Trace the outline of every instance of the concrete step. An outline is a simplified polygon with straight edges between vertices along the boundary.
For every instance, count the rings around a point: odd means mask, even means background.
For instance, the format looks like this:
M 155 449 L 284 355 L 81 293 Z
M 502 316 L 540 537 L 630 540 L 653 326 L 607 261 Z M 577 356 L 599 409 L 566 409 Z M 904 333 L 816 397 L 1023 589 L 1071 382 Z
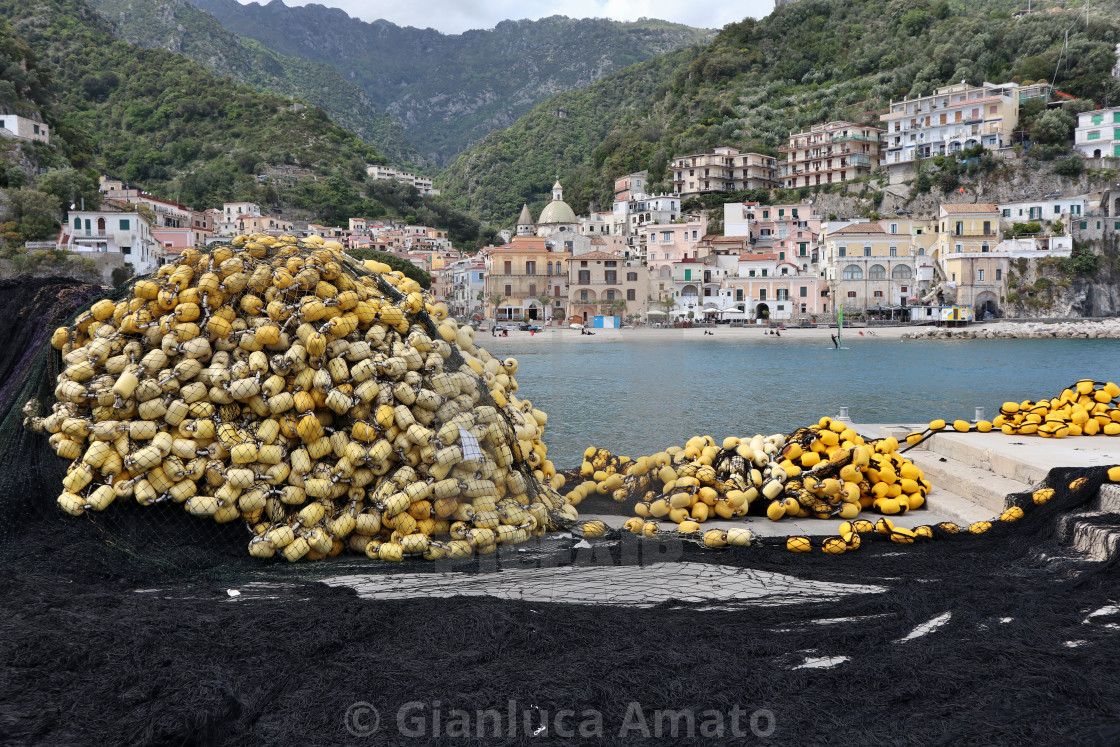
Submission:
M 1059 517 L 1058 538 L 1095 561 L 1104 561 L 1115 557 L 1120 548 L 1120 526 L 1095 523 L 1085 520 L 1111 515 L 1109 511 L 1086 511 Z
M 1007 507 L 1006 497 L 1010 494 L 1031 490 L 1026 482 L 1000 475 L 979 467 L 931 452 L 912 450 L 907 455 L 937 489 L 942 489 L 951 494 L 972 502 L 987 515 L 981 518 L 990 518 L 997 515 Z M 931 492 L 930 500 L 935 499 L 935 492 Z

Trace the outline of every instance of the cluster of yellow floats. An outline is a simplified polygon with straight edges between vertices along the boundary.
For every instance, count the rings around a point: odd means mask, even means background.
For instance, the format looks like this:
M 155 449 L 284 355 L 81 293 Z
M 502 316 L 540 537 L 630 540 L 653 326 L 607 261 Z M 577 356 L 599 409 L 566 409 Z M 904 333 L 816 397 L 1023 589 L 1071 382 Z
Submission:
M 892 438 L 867 441 L 843 422 L 827 418 L 790 434 L 716 440 L 707 435 L 635 460 L 590 447 L 572 485 L 549 462 L 543 436 L 547 415 L 517 396 L 516 359 L 498 360 L 476 345 L 471 327 L 458 325 L 417 283 L 379 263 L 356 264 L 333 242 L 253 234 L 201 253 L 192 249 L 140 282 L 120 301 L 101 300 L 51 337 L 64 362 L 49 415 L 29 402 L 29 427 L 47 433 L 57 454 L 71 462 L 57 503 L 70 515 L 103 510 L 116 501 L 181 504 L 190 514 L 223 523 L 241 519 L 252 529 L 249 552 L 259 558 L 318 559 L 350 549 L 376 559 L 471 557 L 557 529 L 572 529 L 589 538 L 609 531 L 603 521 L 578 522 L 577 506 L 592 495 L 634 505 L 625 530 L 655 537 L 663 519 L 710 547 L 750 545 L 755 535 L 747 528 L 702 529 L 706 520 L 744 517 L 757 503 L 772 521 L 788 517 L 843 520 L 838 536 L 823 540 L 822 551 L 836 554 L 860 547 L 860 533 L 879 532 L 902 544 L 934 536 L 931 527 L 897 528 L 888 517 L 922 507 L 932 485 Z M 994 422 L 936 421 L 905 439 L 912 445 L 945 428 L 1046 436 L 1120 435 L 1119 386 L 1085 380 L 1049 400 L 1005 403 Z M 945 531 L 984 533 L 990 522 L 964 527 L 941 523 Z M 789 537 L 787 548 L 806 552 L 814 546 L 807 537 Z M 997 521 L 1017 521 L 1024 513 L 1012 507 Z M 885 515 L 875 523 L 858 517 L 867 509 Z

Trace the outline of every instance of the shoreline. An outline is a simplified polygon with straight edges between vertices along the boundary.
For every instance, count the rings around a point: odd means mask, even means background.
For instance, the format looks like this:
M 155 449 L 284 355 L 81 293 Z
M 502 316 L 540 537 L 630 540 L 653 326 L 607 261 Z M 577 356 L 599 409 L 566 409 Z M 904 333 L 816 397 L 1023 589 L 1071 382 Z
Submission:
M 579 331 L 566 328 L 547 328 L 533 335 L 528 332 L 511 331 L 508 337 L 493 336 L 488 332 L 476 332 L 476 343 L 487 348 L 498 346 L 516 348 L 555 344 L 586 344 L 628 342 L 758 341 L 777 343 L 788 340 L 830 341 L 836 327 L 790 328 L 780 331 L 780 336 L 765 333 L 766 327 L 732 327 L 720 326 L 704 328 L 664 328 L 594 329 L 592 335 L 581 335 Z M 1065 322 L 1048 324 L 1036 322 L 990 322 L 973 324 L 963 328 L 952 328 L 925 326 L 898 326 L 845 328 L 843 342 L 875 340 L 986 339 L 1029 339 L 1052 338 L 1120 339 L 1120 319 L 1099 322 Z

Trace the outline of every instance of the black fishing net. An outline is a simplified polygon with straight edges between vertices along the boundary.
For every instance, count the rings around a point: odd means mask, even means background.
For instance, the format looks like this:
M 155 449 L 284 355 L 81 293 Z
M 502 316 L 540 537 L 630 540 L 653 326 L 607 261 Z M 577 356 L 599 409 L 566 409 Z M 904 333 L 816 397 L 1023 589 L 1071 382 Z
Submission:
M 117 505 L 96 519 L 63 517 L 53 503 L 66 464 L 21 425 L 25 400 L 49 395 L 56 369 L 49 359 L 24 359 L 28 346 L 42 356 L 45 336 L 95 290 L 62 284 L 54 293 L 8 288 L 23 299 L 0 323 L 22 364 L 7 363 L 0 441 L 2 533 L 0 575 L 0 723 L 6 744 L 287 744 L 510 743 L 632 742 L 715 743 L 1115 743 L 1120 735 L 1120 614 L 1116 557 L 1087 555 L 1071 546 L 1072 524 L 1106 538 L 1117 530 L 1113 510 L 1099 503 L 1105 469 L 1055 469 L 1041 486 L 1009 500 L 1024 511 L 1018 522 L 994 522 L 982 535 L 936 529 L 933 538 L 902 544 L 876 532 L 864 532 L 860 549 L 839 556 L 791 553 L 773 538 L 746 548 L 711 550 L 673 536 L 649 539 L 627 533 L 590 541 L 559 535 L 460 562 L 385 564 L 351 557 L 306 564 L 262 563 L 244 555 L 244 528 L 216 526 L 176 510 Z

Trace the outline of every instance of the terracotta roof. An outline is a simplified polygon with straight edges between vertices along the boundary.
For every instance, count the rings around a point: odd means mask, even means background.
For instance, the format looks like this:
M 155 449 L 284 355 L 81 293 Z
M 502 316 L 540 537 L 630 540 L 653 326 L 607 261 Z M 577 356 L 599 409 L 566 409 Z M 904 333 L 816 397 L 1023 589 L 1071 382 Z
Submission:
M 600 236 L 596 236 L 590 239 L 590 245 L 606 245 L 606 241 Z
M 778 255 L 775 253 L 768 253 L 764 254 L 761 253 L 757 254 L 744 254 L 739 257 L 739 261 L 772 261 L 777 259 Z
M 595 260 L 620 260 L 621 258 L 617 255 L 607 253 L 600 251 L 594 251 L 589 253 L 574 255 L 573 259 L 584 260 L 590 259 Z
M 829 235 L 860 235 L 883 234 L 887 233 L 878 222 L 868 222 L 854 223 L 832 232 Z
M 973 203 L 961 203 L 957 204 L 945 204 L 941 205 L 941 209 L 945 212 L 951 214 L 992 213 L 998 213 L 999 209 L 997 205 L 993 204 Z

